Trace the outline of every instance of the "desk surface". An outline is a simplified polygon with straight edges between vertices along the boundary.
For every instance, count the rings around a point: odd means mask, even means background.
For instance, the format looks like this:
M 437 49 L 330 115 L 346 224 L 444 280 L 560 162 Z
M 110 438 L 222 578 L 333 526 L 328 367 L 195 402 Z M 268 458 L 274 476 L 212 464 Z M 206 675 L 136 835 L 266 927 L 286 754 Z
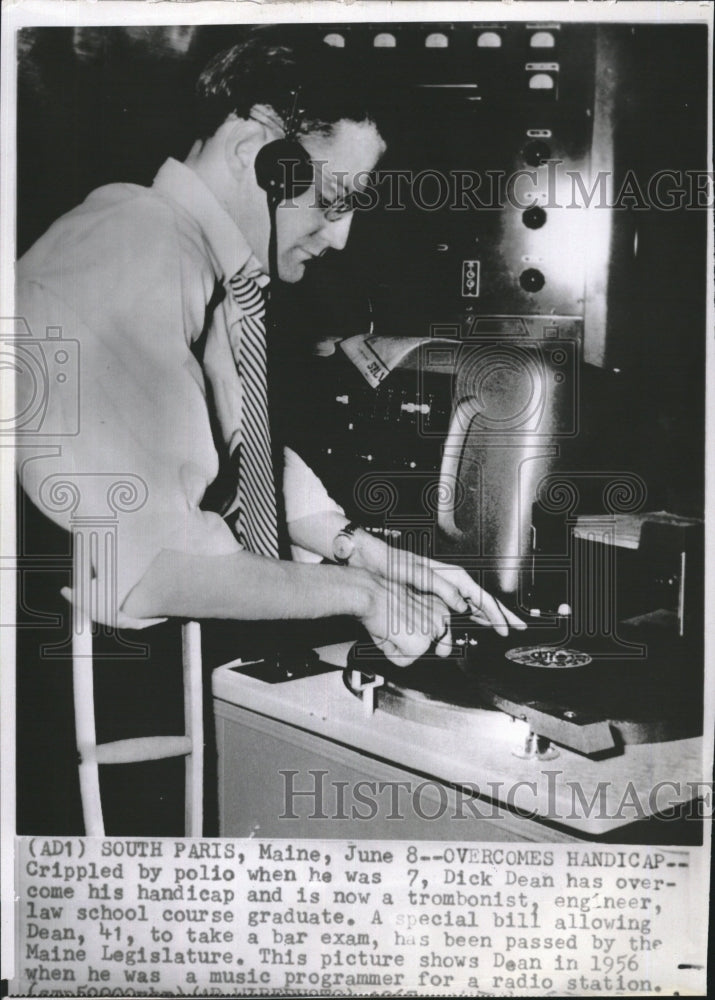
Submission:
M 545 760 L 517 756 L 528 734 L 527 724 L 494 710 L 476 709 L 465 715 L 456 715 L 453 728 L 439 728 L 396 717 L 380 710 L 368 715 L 363 703 L 346 689 L 340 670 L 273 685 L 230 669 L 240 661 L 217 668 L 213 676 L 214 697 L 285 724 L 448 783 L 474 789 L 476 793 L 586 834 L 601 835 L 694 798 L 704 773 L 702 738 L 626 746 L 620 755 L 596 761 L 558 746 L 556 758 Z

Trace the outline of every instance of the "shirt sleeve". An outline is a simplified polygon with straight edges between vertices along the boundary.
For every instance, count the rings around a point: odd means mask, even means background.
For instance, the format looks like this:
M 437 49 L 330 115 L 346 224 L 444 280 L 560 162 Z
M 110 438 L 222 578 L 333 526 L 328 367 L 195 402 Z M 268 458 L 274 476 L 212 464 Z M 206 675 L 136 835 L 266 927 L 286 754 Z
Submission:
M 284 450 L 284 488 L 287 523 L 315 513 L 326 512 L 336 512 L 344 515 L 344 510 L 330 497 L 321 481 L 298 454 L 287 446 Z
M 287 524 L 304 517 L 318 513 L 329 512 L 344 514 L 344 510 L 330 497 L 321 481 L 297 453 L 286 447 L 284 451 L 285 462 L 284 473 L 284 493 Z M 322 562 L 322 556 L 293 544 L 291 549 L 294 560 L 301 562 Z
M 123 602 L 161 550 L 217 556 L 241 550 L 237 541 L 221 517 L 198 508 L 207 485 L 215 478 L 218 462 L 211 432 L 200 367 L 189 350 L 186 310 L 184 235 L 173 224 L 171 211 L 155 199 L 140 197 L 120 210 L 100 199 L 56 223 L 19 265 L 16 292 L 17 313 L 25 318 L 33 351 L 45 361 L 47 398 L 40 428 L 29 449 L 18 448 L 19 476 L 28 495 L 47 516 L 83 540 L 92 563 L 94 599 L 92 618 L 126 626 L 130 621 L 120 614 Z M 195 296 L 200 301 L 204 292 L 199 258 Z M 50 330 L 64 341 L 60 353 L 48 338 Z M 131 620 L 132 628 L 155 622 Z

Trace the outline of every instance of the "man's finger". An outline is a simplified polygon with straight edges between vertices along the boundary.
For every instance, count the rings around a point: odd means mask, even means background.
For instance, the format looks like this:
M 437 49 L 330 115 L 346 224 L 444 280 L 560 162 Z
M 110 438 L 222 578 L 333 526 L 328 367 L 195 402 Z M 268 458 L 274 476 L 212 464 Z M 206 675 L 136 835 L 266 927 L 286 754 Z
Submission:
M 429 647 L 429 641 L 425 636 L 416 641 L 414 637 L 395 636 L 395 641 L 390 640 L 390 645 L 383 648 L 385 655 L 391 662 L 400 667 L 406 667 L 412 664 L 422 655 L 426 652 Z
M 507 636 L 510 628 L 521 630 L 527 629 L 527 625 L 500 602 L 493 598 L 495 611 L 484 605 L 479 607 L 471 604 L 472 610 L 470 617 L 477 623 L 492 626 L 501 636 Z
M 442 635 L 437 638 L 435 645 L 435 651 L 438 656 L 445 657 L 449 656 L 452 651 L 452 635 L 449 621 L 446 621 Z
M 387 639 L 382 642 L 380 647 L 386 658 L 398 665 L 407 665 L 411 660 L 403 654 L 395 643 L 391 639 Z
M 465 613 L 468 609 L 468 605 L 459 588 L 439 573 L 432 571 L 430 575 L 431 586 L 433 591 L 449 608 L 459 613 Z
M 470 606 L 471 616 L 475 621 L 480 621 L 491 625 L 501 636 L 507 636 L 509 629 L 507 619 L 503 613 L 501 604 L 489 594 L 479 587 L 478 601 L 468 596 L 467 601 Z
M 510 627 L 522 630 L 527 627 L 526 623 L 511 611 L 501 602 L 495 598 L 491 598 L 498 611 L 499 619 L 499 623 L 502 620 Z M 494 624 L 494 616 L 490 614 L 488 609 L 482 606 L 471 615 L 474 619 L 478 618 L 491 624 Z
M 435 593 L 430 596 L 430 609 L 432 618 L 431 635 L 432 639 L 437 639 L 444 635 L 449 626 L 450 620 L 450 611 L 448 605 Z
M 527 624 L 515 614 L 506 607 L 501 602 L 497 601 L 502 612 L 510 626 L 517 629 L 522 630 L 527 629 Z
M 461 613 L 470 610 L 473 620 L 492 626 L 502 636 L 508 636 L 509 627 L 524 628 L 524 624 L 495 598 L 476 584 L 467 574 L 463 572 L 463 588 L 462 592 L 439 572 L 433 570 L 434 591 L 452 609 Z M 469 593 L 463 596 L 463 592 L 468 588 Z
M 373 644 L 378 648 L 389 661 L 399 666 L 407 666 L 415 660 L 417 656 L 405 652 L 400 646 L 391 639 L 386 637 L 382 638 L 375 636 L 371 636 Z
M 394 653 L 385 653 L 386 657 L 390 662 L 399 667 L 405 668 L 411 665 L 417 658 L 417 657 L 405 654 L 402 654 L 398 652 Z

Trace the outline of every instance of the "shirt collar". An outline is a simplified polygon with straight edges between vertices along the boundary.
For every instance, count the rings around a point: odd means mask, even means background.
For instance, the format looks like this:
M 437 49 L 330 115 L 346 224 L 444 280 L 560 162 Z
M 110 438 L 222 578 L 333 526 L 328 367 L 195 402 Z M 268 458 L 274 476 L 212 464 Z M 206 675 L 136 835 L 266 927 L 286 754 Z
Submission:
M 195 222 L 201 230 L 215 259 L 221 280 L 228 281 L 239 271 L 246 277 L 251 277 L 263 286 L 268 280 L 249 244 L 233 220 L 199 176 L 190 167 L 170 157 L 162 166 L 154 179 L 153 188 L 179 205 Z

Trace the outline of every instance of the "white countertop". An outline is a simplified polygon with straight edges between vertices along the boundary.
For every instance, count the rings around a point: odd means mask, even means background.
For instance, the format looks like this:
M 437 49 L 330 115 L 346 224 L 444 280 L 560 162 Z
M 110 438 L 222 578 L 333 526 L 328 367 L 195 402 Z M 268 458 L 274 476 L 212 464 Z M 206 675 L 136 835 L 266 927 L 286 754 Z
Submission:
M 514 753 L 523 747 L 528 733 L 527 724 L 498 711 L 477 708 L 467 713 L 455 712 L 454 725 L 444 729 L 406 720 L 380 710 L 368 715 L 360 699 L 346 689 L 341 670 L 273 685 L 231 670 L 239 660 L 213 671 L 213 697 L 453 785 L 476 787 L 481 795 L 588 834 L 600 835 L 694 798 L 705 773 L 701 738 L 627 746 L 620 755 L 597 761 L 558 746 L 554 760 L 524 759 Z

